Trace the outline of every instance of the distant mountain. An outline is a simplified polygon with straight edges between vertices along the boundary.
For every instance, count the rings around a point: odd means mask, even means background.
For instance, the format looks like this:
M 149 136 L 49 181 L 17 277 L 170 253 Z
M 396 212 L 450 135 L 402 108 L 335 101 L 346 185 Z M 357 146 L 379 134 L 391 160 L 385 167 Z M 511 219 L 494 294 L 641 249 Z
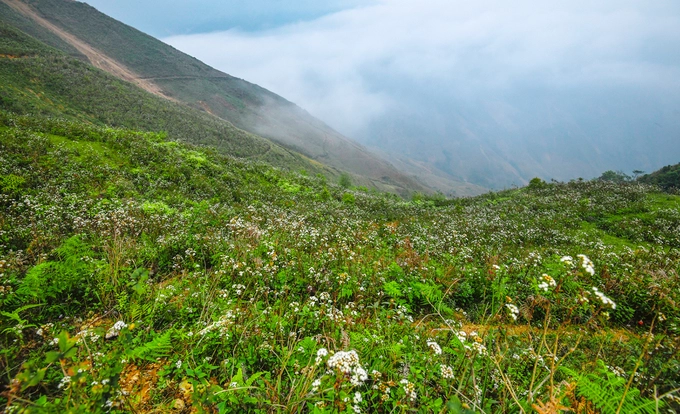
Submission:
M 533 177 L 566 181 L 580 177 L 588 179 L 596 177 L 606 170 L 621 170 L 629 172 L 635 169 L 651 171 L 680 159 L 680 100 L 672 87 L 665 91 L 649 90 L 643 85 L 612 86 L 595 85 L 590 89 L 552 90 L 529 86 L 522 90 L 494 96 L 488 93 L 451 99 L 446 95 L 437 100 L 428 94 L 420 100 L 397 107 L 375 119 L 367 129 L 355 137 L 369 147 L 400 154 L 442 171 L 460 180 L 495 189 L 526 185 Z
M 47 44 L 156 95 L 228 121 L 237 127 L 271 140 L 308 158 L 331 177 L 339 176 L 342 171 L 351 172 L 354 184 L 402 194 L 441 191 L 448 194 L 465 195 L 480 193 L 485 189 L 455 179 L 443 172 L 437 172 L 439 178 L 434 181 L 428 179 L 433 168 L 423 169 L 415 162 L 406 175 L 361 145 L 341 135 L 291 102 L 258 86 L 216 70 L 158 40 L 101 13 L 84 3 L 66 0 L 1 0 L 0 19 Z M 135 127 L 107 117 L 104 113 L 97 119 L 108 124 Z

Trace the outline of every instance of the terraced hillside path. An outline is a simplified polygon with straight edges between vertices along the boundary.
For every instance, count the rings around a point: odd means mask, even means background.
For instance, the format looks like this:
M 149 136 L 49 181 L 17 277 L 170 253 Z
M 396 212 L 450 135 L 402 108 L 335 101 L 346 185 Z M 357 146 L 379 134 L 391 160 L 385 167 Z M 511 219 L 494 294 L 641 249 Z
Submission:
M 38 14 L 33 8 L 19 0 L 0 0 L 21 14 L 33 20 L 40 25 L 49 30 L 71 45 L 88 58 L 92 65 L 121 79 L 134 84 L 143 89 L 158 96 L 177 102 L 176 100 L 166 95 L 160 87 L 147 79 L 144 79 L 122 64 L 91 46 L 77 37 L 65 31 L 47 20 Z

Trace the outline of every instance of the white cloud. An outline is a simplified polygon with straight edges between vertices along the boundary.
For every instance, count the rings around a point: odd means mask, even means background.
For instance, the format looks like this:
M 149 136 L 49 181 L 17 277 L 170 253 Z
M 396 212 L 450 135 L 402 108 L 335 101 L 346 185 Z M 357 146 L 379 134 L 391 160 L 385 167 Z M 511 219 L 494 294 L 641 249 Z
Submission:
M 663 90 L 680 90 L 680 4 L 672 0 L 649 2 L 626 0 L 584 1 L 479 0 L 474 2 L 450 0 L 384 0 L 368 6 L 352 8 L 309 21 L 258 32 L 227 31 L 165 38 L 166 42 L 225 72 L 258 84 L 291 100 L 348 135 L 361 135 L 362 128 L 395 105 L 432 99 L 470 99 L 507 92 L 519 93 L 527 83 L 536 88 L 589 88 L 593 85 L 621 85 Z

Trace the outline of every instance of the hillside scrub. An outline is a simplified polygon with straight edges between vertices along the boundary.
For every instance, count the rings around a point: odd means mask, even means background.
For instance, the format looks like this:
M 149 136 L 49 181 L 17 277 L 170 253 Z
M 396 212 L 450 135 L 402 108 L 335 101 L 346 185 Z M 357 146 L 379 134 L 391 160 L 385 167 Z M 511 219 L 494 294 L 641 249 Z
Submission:
M 0 123 L 0 363 L 3 405 L 7 412 L 484 412 L 556 412 L 567 408 L 580 413 L 675 412 L 680 381 L 679 346 L 680 197 L 637 183 L 588 182 L 550 183 L 463 199 L 422 198 L 409 202 L 395 196 L 354 190 L 327 182 L 324 177 L 299 174 L 168 140 L 164 134 L 94 126 L 70 120 L 1 114 Z
M 680 189 L 680 164 L 676 164 L 674 165 L 668 165 L 653 173 L 644 175 L 638 178 L 638 181 L 643 183 L 656 185 L 668 192 L 673 192 L 677 193 Z

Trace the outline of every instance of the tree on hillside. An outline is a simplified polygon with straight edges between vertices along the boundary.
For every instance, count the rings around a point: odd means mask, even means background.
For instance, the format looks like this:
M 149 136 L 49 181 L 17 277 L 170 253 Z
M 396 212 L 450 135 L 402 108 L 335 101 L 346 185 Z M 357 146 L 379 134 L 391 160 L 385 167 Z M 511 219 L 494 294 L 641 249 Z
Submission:
M 645 174 L 645 171 L 636 169 L 637 170 L 633 170 L 633 180 L 635 180 L 640 176 Z
M 607 170 L 596 180 L 601 181 L 622 182 L 626 182 L 631 180 L 630 176 L 619 170 L 620 171 Z

